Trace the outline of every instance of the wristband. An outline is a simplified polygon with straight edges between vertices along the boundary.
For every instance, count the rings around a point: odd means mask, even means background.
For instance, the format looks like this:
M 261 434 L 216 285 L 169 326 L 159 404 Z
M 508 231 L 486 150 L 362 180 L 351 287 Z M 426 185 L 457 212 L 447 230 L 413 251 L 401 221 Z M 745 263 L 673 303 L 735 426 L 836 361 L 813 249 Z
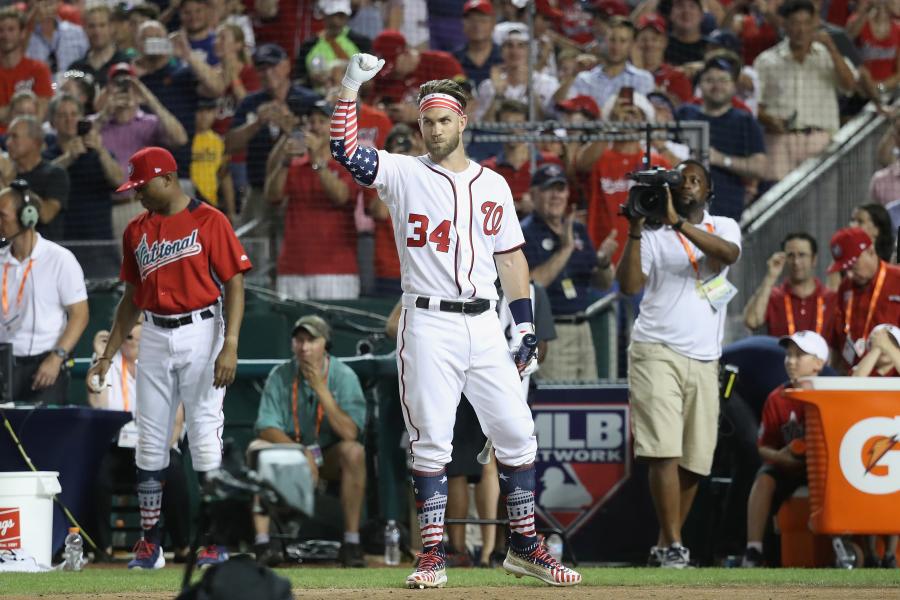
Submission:
M 515 300 L 509 303 L 509 309 L 517 325 L 524 322 L 533 322 L 533 310 L 530 298 L 526 297 Z
M 345 75 L 343 78 L 342 83 L 343 86 L 354 91 L 358 92 L 360 87 L 361 87 L 361 83 L 354 80 Z
M 628 236 L 630 239 L 635 240 L 639 240 L 643 237 L 640 234 L 636 235 L 629 233 Z

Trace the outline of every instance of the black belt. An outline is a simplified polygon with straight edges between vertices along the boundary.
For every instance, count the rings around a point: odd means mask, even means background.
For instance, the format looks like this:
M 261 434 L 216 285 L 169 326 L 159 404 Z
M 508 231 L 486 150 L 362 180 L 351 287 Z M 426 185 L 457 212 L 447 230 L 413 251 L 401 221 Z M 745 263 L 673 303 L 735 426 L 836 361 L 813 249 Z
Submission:
M 572 314 L 574 315 L 563 315 L 554 317 L 554 322 L 562 324 L 581 324 L 589 319 L 584 315 Z
M 150 318 L 153 324 L 159 327 L 169 329 L 173 329 L 193 323 L 193 315 L 189 315 L 171 318 L 161 317 L 154 314 L 150 314 Z M 206 309 L 199 313 L 200 320 L 206 320 L 211 318 L 215 315 L 211 309 Z
M 800 128 L 790 129 L 789 132 L 796 134 L 810 135 L 814 133 L 825 132 L 825 130 L 821 128 L 815 127 L 806 127 L 804 128 Z
M 478 315 L 490 309 L 490 300 L 484 299 L 477 299 L 469 302 L 440 300 L 439 311 Z M 419 296 L 415 302 L 415 307 L 428 310 L 430 301 L 428 297 Z

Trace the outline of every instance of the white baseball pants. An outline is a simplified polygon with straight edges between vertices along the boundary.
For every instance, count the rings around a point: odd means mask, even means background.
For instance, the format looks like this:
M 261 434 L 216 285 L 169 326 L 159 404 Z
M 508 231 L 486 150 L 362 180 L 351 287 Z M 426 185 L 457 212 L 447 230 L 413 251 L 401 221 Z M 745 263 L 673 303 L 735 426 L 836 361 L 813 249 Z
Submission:
M 222 452 L 222 432 L 224 421 L 223 404 L 225 388 L 213 388 L 214 363 L 224 342 L 224 327 L 220 305 L 211 308 L 216 316 L 203 321 L 196 315 L 193 323 L 174 329 L 159 328 L 149 318 L 144 321 L 138 356 L 136 384 L 136 421 L 138 432 L 136 463 L 139 469 L 154 471 L 165 469 L 169 462 L 168 443 L 173 433 L 176 413 L 179 405 L 184 403 L 185 419 L 194 470 L 201 473 L 220 467 Z
M 452 442 L 456 408 L 463 392 L 473 406 L 483 431 L 492 441 L 498 461 L 509 466 L 520 466 L 534 461 L 537 446 L 531 412 L 527 404 L 519 376 L 501 329 L 496 311 L 491 309 L 479 315 L 471 315 L 414 308 L 414 297 L 404 294 L 404 307 L 400 316 L 397 359 L 402 410 L 409 435 L 414 469 L 427 472 L 438 471 L 451 461 Z

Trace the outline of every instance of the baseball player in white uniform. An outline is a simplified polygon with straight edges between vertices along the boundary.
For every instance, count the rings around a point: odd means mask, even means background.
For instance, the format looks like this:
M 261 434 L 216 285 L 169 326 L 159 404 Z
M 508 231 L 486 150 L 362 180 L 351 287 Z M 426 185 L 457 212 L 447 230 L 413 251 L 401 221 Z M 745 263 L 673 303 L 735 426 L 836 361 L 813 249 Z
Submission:
M 409 588 L 442 587 L 447 582 L 442 538 L 447 492 L 446 464 L 450 462 L 455 411 L 462 392 L 470 401 L 486 434 L 493 442 L 499 466 L 500 485 L 510 519 L 509 549 L 503 568 L 517 576 L 530 575 L 552 585 L 565 586 L 578 584 L 582 576 L 553 559 L 535 533 L 534 506 L 536 440 L 533 421 L 520 382 L 520 374 L 530 372 L 537 364 L 534 335 L 527 262 L 521 249 L 525 242 L 516 216 L 509 186 L 500 175 L 467 159 L 460 140 L 467 123 L 465 112 L 467 97 L 461 87 L 451 80 L 430 81 L 421 86 L 418 99 L 419 125 L 429 154 L 413 157 L 380 151 L 357 144 L 356 101 L 360 85 L 373 78 L 385 62 L 369 54 L 355 54 L 350 60 L 331 122 L 331 148 L 333 157 L 344 165 L 360 184 L 375 188 L 390 210 L 401 264 L 402 303 L 397 350 L 401 400 L 413 459 L 414 490 L 423 549 L 413 573 L 405 581 Z M 516 324 L 513 330 L 515 352 L 511 355 L 495 309 L 498 296 L 494 286 L 498 274 Z

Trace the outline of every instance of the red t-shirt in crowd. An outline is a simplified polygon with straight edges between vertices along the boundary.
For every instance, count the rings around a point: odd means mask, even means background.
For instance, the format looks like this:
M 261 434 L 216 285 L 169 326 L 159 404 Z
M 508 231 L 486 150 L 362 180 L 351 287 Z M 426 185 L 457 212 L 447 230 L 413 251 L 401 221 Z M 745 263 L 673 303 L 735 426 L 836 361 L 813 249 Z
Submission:
M 383 149 L 388 134 L 393 126 L 393 123 L 385 112 L 361 102 L 358 105 L 357 121 L 358 127 L 357 137 L 359 145 L 374 147 L 378 149 Z
M 278 257 L 277 268 L 278 275 L 329 275 L 358 273 L 356 250 L 356 230 L 354 218 L 355 198 L 359 188 L 353 181 L 351 174 L 335 160 L 330 159 L 325 167 L 334 173 L 349 187 L 351 200 L 340 206 L 335 206 L 326 195 L 318 173 L 313 170 L 308 155 L 292 158 L 285 184 L 285 190 L 288 200 L 284 221 L 284 237 Z
M 882 261 L 879 270 L 867 284 L 861 288 L 854 285 L 850 279 L 845 277 L 837 291 L 837 309 L 835 318 L 832 350 L 842 357 L 846 338 L 845 327 L 847 311 L 852 311 L 849 332 L 852 340 L 866 339 L 876 325 L 885 323 L 900 326 L 900 267 Z M 872 303 L 872 297 L 881 269 L 885 270 L 884 280 L 879 294 L 875 301 L 871 318 L 868 317 Z M 857 356 L 849 366 L 855 365 L 861 357 Z
M 374 251 L 373 264 L 376 277 L 387 279 L 400 279 L 401 272 L 392 222 L 390 215 L 384 220 L 375 219 L 374 244 Z M 364 196 L 367 209 L 374 201 L 380 201 L 374 189 L 364 188 Z
M 375 78 L 375 99 L 387 103 L 414 101 L 414 97 L 418 92 L 419 86 L 430 80 L 464 78 L 464 70 L 454 56 L 446 52 L 434 50 L 424 50 L 419 52 L 420 56 L 420 62 L 414 71 L 405 77 L 398 79 L 393 77 L 389 69 L 383 69 Z
M 22 90 L 32 90 L 38 97 L 47 98 L 52 97 L 53 93 L 49 68 L 46 63 L 28 58 L 24 56 L 17 65 L 11 68 L 0 67 L 0 106 L 7 106 L 15 92 Z
M 616 229 L 618 246 L 612 258 L 613 263 L 617 264 L 624 249 L 628 231 L 628 221 L 620 212 L 619 206 L 627 203 L 628 193 L 634 182 L 626 176 L 629 172 L 644 169 L 644 150 L 633 153 L 621 153 L 609 147 L 593 166 L 590 179 L 590 193 L 587 228 L 590 237 L 595 247 L 599 247 L 612 229 Z M 669 169 L 671 165 L 663 157 L 651 152 L 651 164 Z
M 765 319 L 769 336 L 779 337 L 790 335 L 797 331 L 814 331 L 824 337 L 831 344 L 834 333 L 834 321 L 837 305 L 837 297 L 835 292 L 825 287 L 817 278 L 815 292 L 805 298 L 800 298 L 794 294 L 789 282 L 785 281 L 782 285 L 773 288 L 766 308 Z M 787 307 L 790 307 L 794 326 L 792 330 L 787 315 Z
M 887 38 L 881 39 L 876 38 L 872 30 L 870 22 L 866 22 L 856 41 L 856 45 L 860 48 L 864 64 L 876 82 L 880 82 L 894 75 L 896 68 L 897 53 L 900 48 L 900 21 L 893 18 Z M 850 21 L 854 21 L 858 15 L 850 17 Z
M 483 166 L 499 173 L 508 183 L 517 208 L 522 197 L 530 188 L 532 175 L 531 168 L 531 161 L 527 160 L 517 169 L 507 161 L 505 155 L 501 154 L 487 159 L 479 163 Z M 556 155 L 540 152 L 536 161 L 536 166 L 547 163 L 563 164 Z
M 752 65 L 757 56 L 767 49 L 775 45 L 779 40 L 779 32 L 770 22 L 760 17 L 759 19 L 754 15 L 743 15 L 741 22 L 741 31 L 740 36 L 742 44 L 742 49 L 744 64 Z
M 682 102 L 687 102 L 691 100 L 693 96 L 693 88 L 689 79 L 681 69 L 664 62 L 653 74 L 657 87 L 664 91 L 674 95 Z
M 782 384 L 769 394 L 763 408 L 757 442 L 759 446 L 764 446 L 779 450 L 789 444 L 792 440 L 804 438 L 805 407 L 803 403 L 788 398 L 785 394 L 786 385 Z
M 275 43 L 285 50 L 292 65 L 296 59 L 298 46 L 305 40 L 323 28 L 323 22 L 321 18 L 316 19 L 314 13 L 317 3 L 306 0 L 278 0 L 279 7 L 275 18 L 270 20 L 263 20 L 257 17 L 254 10 L 255 0 L 243 0 L 245 7 L 245 13 L 251 16 L 256 44 L 257 48 L 264 43 Z
M 119 279 L 135 286 L 134 302 L 138 307 L 159 314 L 179 314 L 197 310 L 213 304 L 221 295 L 220 282 L 226 282 L 236 275 L 249 270 L 252 265 L 227 218 L 220 210 L 193 198 L 188 207 L 171 216 L 146 211 L 133 219 L 127 226 L 123 236 L 124 255 Z

